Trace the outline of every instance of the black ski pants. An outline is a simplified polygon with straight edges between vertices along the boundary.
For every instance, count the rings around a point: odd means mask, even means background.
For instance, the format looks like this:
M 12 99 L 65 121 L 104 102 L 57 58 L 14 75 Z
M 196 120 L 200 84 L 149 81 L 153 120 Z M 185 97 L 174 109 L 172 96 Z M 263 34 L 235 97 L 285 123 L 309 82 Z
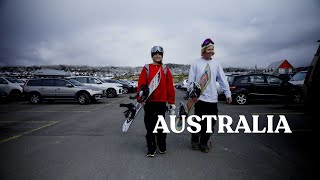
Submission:
M 153 131 L 157 123 L 158 119 L 158 115 L 163 115 L 161 116 L 165 117 L 166 107 L 166 103 L 164 102 L 147 102 L 144 107 L 145 114 L 144 119 L 145 127 L 147 131 L 146 138 L 147 143 L 148 151 L 153 152 L 156 150 L 158 144 L 158 146 L 161 151 L 165 151 L 166 149 L 166 133 L 163 133 L 163 130 L 158 130 L 158 133 L 153 133 Z
M 195 109 L 194 114 L 202 118 L 203 115 L 218 115 L 218 112 L 217 103 L 212 103 L 206 102 L 199 100 L 195 105 Z M 209 140 L 212 133 L 206 133 L 207 127 L 207 119 L 204 120 L 199 122 L 201 126 L 201 131 L 197 133 L 192 133 L 191 136 L 191 141 L 194 143 L 199 143 L 201 147 L 202 146 L 207 146 L 207 144 Z M 214 133 L 214 125 L 216 124 L 216 120 L 212 119 L 212 130 Z M 196 128 L 192 126 L 192 130 L 196 130 Z M 200 139 L 200 143 L 199 141 Z

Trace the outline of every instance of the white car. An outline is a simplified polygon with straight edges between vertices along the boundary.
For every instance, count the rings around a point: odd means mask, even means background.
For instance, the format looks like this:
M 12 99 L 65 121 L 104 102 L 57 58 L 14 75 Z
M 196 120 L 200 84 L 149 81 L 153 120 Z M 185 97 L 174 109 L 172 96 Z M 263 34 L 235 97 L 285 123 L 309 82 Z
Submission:
M 118 84 L 110 83 L 106 83 L 102 82 L 99 78 L 88 76 L 72 76 L 74 77 L 69 77 L 66 79 L 73 79 L 78 81 L 84 84 L 84 85 L 88 85 L 100 88 L 100 89 L 104 90 L 104 96 L 111 98 L 118 96 L 119 94 L 123 94 L 123 90 L 122 85 Z
M 188 90 L 188 85 L 189 87 L 188 80 L 186 79 L 182 81 L 181 85 L 181 89 L 186 90 Z
M 24 84 L 21 80 L 20 82 L 19 79 L 10 77 L 0 77 L 0 94 L 3 96 L 9 96 L 9 95 L 13 97 L 17 97 L 21 95 L 23 91 L 23 88 L 22 88 Z

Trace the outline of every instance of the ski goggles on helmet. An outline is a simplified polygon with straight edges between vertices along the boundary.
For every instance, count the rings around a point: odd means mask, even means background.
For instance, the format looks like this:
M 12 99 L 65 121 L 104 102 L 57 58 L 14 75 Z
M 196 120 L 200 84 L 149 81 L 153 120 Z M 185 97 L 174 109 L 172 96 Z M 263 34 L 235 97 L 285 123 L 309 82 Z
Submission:
M 214 42 L 209 38 L 207 39 L 202 43 L 201 47 L 208 46 L 210 44 L 212 44 L 213 46 Z
M 152 55 L 154 53 L 162 53 L 163 55 L 163 48 L 160 46 L 154 46 L 151 50 Z

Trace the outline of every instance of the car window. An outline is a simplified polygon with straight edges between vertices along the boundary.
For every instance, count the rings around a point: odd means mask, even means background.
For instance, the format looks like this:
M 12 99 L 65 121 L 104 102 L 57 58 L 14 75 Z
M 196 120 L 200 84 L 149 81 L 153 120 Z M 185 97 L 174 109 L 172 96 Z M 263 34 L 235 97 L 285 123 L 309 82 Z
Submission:
M 52 79 L 43 79 L 42 82 L 42 86 L 54 86 L 54 81 L 56 80 Z
M 307 74 L 307 72 L 298 72 L 289 80 L 292 81 L 303 81 L 305 78 Z
M 88 78 L 83 77 L 80 77 L 76 78 L 72 78 L 81 83 L 87 83 L 86 79 Z
M 249 81 L 252 83 L 264 83 L 265 81 L 263 75 L 252 75 L 251 77 L 250 75 Z
M 96 82 L 94 78 L 88 78 L 88 83 L 92 84 L 96 84 Z
M 2 78 L 0 78 L 0 84 L 7 84 L 9 83 Z
M 25 83 L 25 81 L 20 79 L 16 79 L 16 82 L 19 83 Z
M 266 76 L 267 80 L 268 83 L 271 84 L 281 84 L 282 82 L 283 81 L 279 78 L 272 76 Z
M 238 77 L 234 77 L 234 83 L 237 84 L 248 83 L 248 76 L 242 76 Z
M 55 82 L 55 86 L 64 87 L 68 84 L 68 82 L 64 80 L 60 79 L 56 79 Z
M 102 83 L 99 79 L 95 78 L 93 78 L 95 83 L 98 84 L 98 83 Z
M 7 77 L 9 78 L 6 78 L 9 82 L 14 83 L 18 83 L 17 78 L 13 78 Z
M 100 78 L 99 79 L 102 83 L 106 83 L 106 81 Z
M 83 84 L 78 81 L 73 79 L 69 79 L 69 80 L 73 85 L 78 86 L 83 86 Z
M 29 80 L 27 84 L 27 86 L 41 86 L 41 79 L 37 79 L 33 80 Z

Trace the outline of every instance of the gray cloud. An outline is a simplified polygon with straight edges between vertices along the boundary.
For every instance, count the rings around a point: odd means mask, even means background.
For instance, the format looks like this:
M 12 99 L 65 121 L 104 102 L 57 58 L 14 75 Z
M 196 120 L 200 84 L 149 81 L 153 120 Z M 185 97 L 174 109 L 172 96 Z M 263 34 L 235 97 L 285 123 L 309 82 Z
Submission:
M 139 1 L 69 0 L 30 0 L 26 1 L 12 0 L 0 3 L 1 12 L 0 21 L 1 26 L 0 31 L 0 65 L 82 64 L 87 65 L 140 66 L 150 62 L 150 48 L 155 45 L 160 45 L 164 47 L 165 53 L 164 61 L 168 63 L 179 63 L 188 64 L 200 56 L 200 43 L 209 36 L 216 42 L 216 52 L 215 59 L 225 67 L 233 66 L 244 67 L 266 67 L 270 62 L 287 59 L 295 66 L 305 66 L 309 64 L 318 45 L 316 41 L 320 38 L 320 24 L 318 23 L 319 1 L 313 0 L 302 1 L 296 0 L 272 1 L 255 1 L 251 0 L 237 1 L 214 1 L 210 0 L 174 2 L 169 0 L 157 2 L 144 0 Z

